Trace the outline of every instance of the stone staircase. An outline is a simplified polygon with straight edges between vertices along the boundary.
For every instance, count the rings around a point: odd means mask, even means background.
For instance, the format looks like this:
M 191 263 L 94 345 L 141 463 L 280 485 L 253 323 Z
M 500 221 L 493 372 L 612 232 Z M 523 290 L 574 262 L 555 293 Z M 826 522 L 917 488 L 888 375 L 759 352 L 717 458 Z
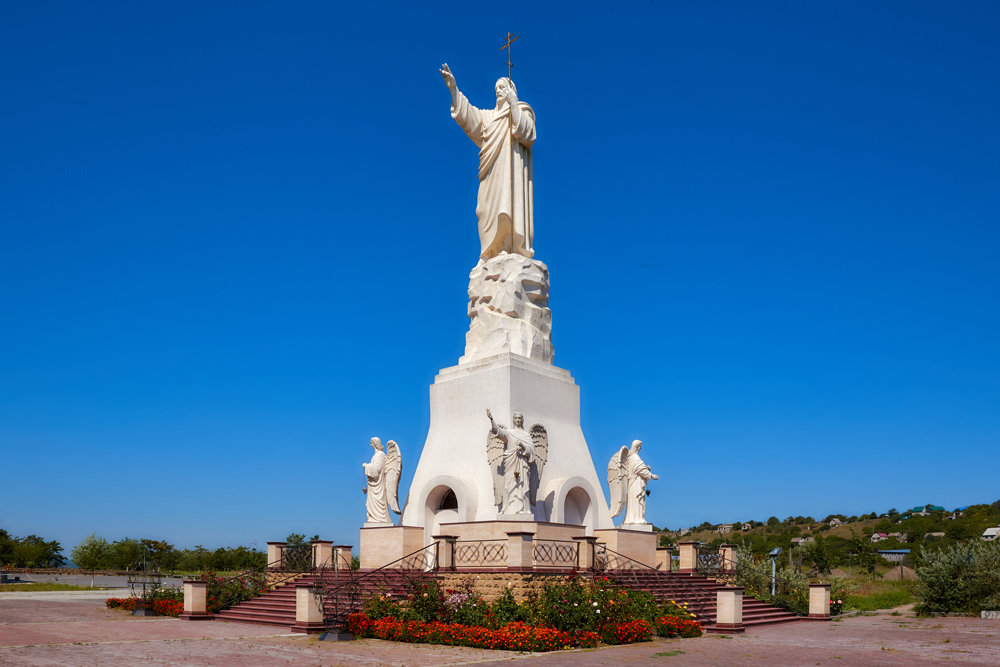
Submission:
M 716 593 L 724 585 L 698 574 L 684 575 L 649 569 L 631 569 L 606 572 L 620 584 L 638 590 L 645 590 L 651 593 L 659 600 L 672 600 L 679 604 L 686 602 L 688 610 L 696 614 L 696 618 L 707 632 L 711 632 L 716 622 Z M 743 626 L 751 627 L 798 621 L 803 619 L 780 608 L 750 597 L 744 596 L 743 601 Z
M 395 597 L 403 593 L 414 577 L 430 580 L 435 575 L 408 571 L 383 570 L 374 576 L 367 576 L 371 571 L 360 570 L 352 573 L 326 571 L 322 573 L 307 573 L 295 580 L 279 586 L 261 596 L 238 604 L 215 615 L 216 619 L 290 627 L 296 623 L 296 587 L 300 584 L 319 585 L 321 581 L 328 589 L 335 590 L 325 602 L 325 609 L 337 611 L 329 614 L 331 619 L 343 623 L 349 614 L 359 610 L 361 601 L 374 595 L 385 594 Z M 338 587 L 349 583 L 353 580 L 357 582 L 360 595 L 348 595 L 343 590 L 337 600 L 332 599 Z
M 279 586 L 259 597 L 236 605 L 217 614 L 216 619 L 290 627 L 295 624 L 296 602 L 296 585 L 301 584 L 318 585 L 321 581 L 329 589 L 334 589 L 324 604 L 331 619 L 342 624 L 348 615 L 360 609 L 360 601 L 382 593 L 393 597 L 402 596 L 415 576 L 429 581 L 438 578 L 436 574 L 394 570 L 382 570 L 373 575 L 370 571 L 308 573 L 292 582 Z M 684 575 L 649 569 L 629 569 L 605 572 L 621 585 L 650 592 L 659 600 L 672 600 L 679 604 L 686 602 L 689 609 L 707 632 L 712 632 L 716 622 L 716 592 L 724 586 L 699 574 Z M 786 611 L 753 598 L 743 597 L 743 625 L 749 627 L 804 620 Z M 353 581 L 357 582 L 359 595 L 347 595 L 343 589 L 335 601 L 332 596 L 337 594 L 337 587 Z

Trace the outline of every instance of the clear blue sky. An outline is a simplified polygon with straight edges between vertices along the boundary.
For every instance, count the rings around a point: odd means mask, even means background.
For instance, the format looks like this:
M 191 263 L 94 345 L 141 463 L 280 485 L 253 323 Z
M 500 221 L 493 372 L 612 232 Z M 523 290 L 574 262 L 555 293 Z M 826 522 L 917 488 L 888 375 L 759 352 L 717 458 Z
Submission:
M 537 256 L 551 268 L 556 364 L 571 371 L 582 389 L 583 428 L 600 472 L 614 449 L 638 437 L 659 480 L 651 485 L 648 518 L 666 527 L 794 514 L 860 513 L 933 502 L 950 507 L 1000 498 L 1000 356 L 998 352 L 1000 117 L 1000 11 L 996 3 L 545 3 L 502 11 L 483 3 L 240 3 L 6 3 L 0 13 L 0 314 L 0 528 L 75 544 L 88 534 L 164 538 L 181 547 L 262 543 L 297 531 L 355 545 L 364 516 L 360 469 L 370 435 L 396 439 L 403 449 L 406 491 L 428 426 L 428 384 L 464 352 L 467 274 L 476 262 L 476 149 L 448 115 L 448 94 L 436 68 L 446 60 L 473 103 L 493 104 L 493 81 L 507 69 L 498 48 L 508 30 L 516 33 L 514 81 L 539 118 L 534 157 Z

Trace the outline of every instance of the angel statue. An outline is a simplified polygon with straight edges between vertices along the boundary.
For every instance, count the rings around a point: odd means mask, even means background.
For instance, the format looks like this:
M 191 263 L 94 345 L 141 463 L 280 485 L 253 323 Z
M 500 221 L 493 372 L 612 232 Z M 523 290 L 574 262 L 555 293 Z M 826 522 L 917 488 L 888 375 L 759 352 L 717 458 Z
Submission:
M 630 449 L 624 446 L 612 456 L 608 466 L 608 482 L 610 493 L 612 518 L 619 516 L 624 509 L 626 515 L 623 524 L 646 524 L 645 516 L 646 486 L 648 481 L 659 479 L 638 455 L 643 443 L 639 440 L 634 440 Z
M 401 513 L 398 504 L 398 486 L 401 470 L 401 454 L 397 443 L 391 439 L 387 444 L 388 453 L 384 452 L 380 439 L 372 436 L 370 443 L 374 452 L 370 462 L 362 464 L 367 485 L 363 490 L 366 496 L 367 523 L 393 524 L 389 513 L 390 508 L 397 514 Z
M 492 425 L 487 438 L 487 456 L 493 477 L 494 493 L 494 502 L 500 509 L 500 514 L 531 514 L 530 506 L 536 505 L 539 483 L 547 458 L 548 445 L 546 429 L 541 424 L 533 424 L 530 434 L 523 427 L 523 415 L 517 411 L 513 415 L 513 427 L 509 429 L 495 422 L 491 410 L 486 411 Z

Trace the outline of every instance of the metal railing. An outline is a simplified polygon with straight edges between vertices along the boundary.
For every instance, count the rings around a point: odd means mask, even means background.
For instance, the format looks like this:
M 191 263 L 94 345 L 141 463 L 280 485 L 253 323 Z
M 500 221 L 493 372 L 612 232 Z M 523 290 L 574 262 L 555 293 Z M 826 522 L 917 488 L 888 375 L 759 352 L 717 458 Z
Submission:
M 458 540 L 454 542 L 453 550 L 453 564 L 455 568 L 468 567 L 499 567 L 506 566 L 508 557 L 507 539 L 493 539 L 491 540 Z
M 716 598 L 716 591 L 698 585 L 679 575 L 669 573 L 621 554 L 601 543 L 595 546 L 595 570 L 604 572 L 620 582 L 633 588 L 645 589 L 649 581 L 642 576 L 651 573 L 683 591 L 684 596 L 693 601 L 701 601 L 706 605 L 698 621 L 705 623 L 714 623 L 716 618 L 715 602 Z
M 317 575 L 316 594 L 319 598 L 327 631 L 335 631 L 344 629 L 349 615 L 361 610 L 366 599 L 372 595 L 381 594 L 398 600 L 416 582 L 427 580 L 430 574 L 438 570 L 438 542 L 435 542 L 372 571 L 362 572 L 350 569 L 335 571 L 329 568 L 319 568 Z
M 566 540 L 534 540 L 533 545 L 533 567 L 575 569 L 579 562 L 579 542 Z
M 719 574 L 724 568 L 723 555 L 716 549 L 705 547 L 699 547 L 697 551 L 696 568 L 699 573 L 709 576 Z

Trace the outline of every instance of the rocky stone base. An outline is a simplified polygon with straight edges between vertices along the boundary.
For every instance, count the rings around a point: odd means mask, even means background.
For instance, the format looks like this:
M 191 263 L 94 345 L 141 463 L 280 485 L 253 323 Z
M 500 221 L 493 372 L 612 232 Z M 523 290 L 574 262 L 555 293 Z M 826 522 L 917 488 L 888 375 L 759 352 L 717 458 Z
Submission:
M 466 349 L 460 363 L 504 353 L 513 353 L 548 363 L 552 362 L 554 353 L 551 342 L 551 311 L 548 306 L 549 274 L 545 263 L 516 254 L 501 253 L 497 256 L 479 263 L 470 273 L 468 314 L 470 319 L 470 327 L 466 337 Z
M 573 576 L 563 573 L 463 573 L 442 573 L 441 578 L 441 588 L 461 591 L 470 590 L 480 593 L 486 602 L 494 602 L 507 589 L 511 590 L 515 599 L 519 602 L 541 593 L 546 583 L 563 583 L 570 580 Z

